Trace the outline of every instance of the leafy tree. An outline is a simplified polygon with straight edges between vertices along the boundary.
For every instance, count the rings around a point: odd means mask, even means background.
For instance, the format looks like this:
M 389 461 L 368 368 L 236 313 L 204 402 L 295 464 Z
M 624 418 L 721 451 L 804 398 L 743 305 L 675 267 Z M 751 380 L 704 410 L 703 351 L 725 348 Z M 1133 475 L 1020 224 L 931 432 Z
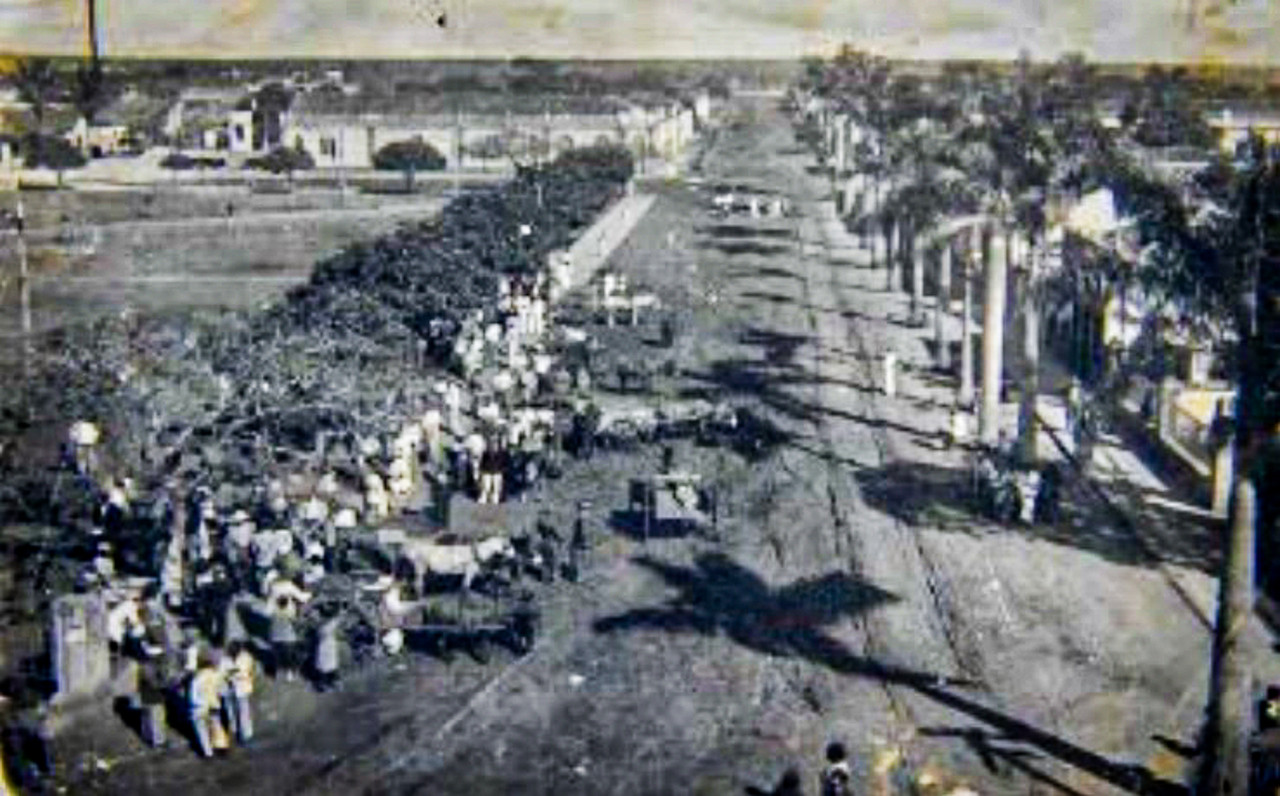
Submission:
M 382 170 L 400 170 L 405 174 L 407 190 L 413 190 L 415 172 L 420 170 L 431 171 L 443 170 L 446 165 L 446 158 L 429 143 L 418 137 L 410 140 L 390 143 L 381 148 L 373 156 L 374 168 Z
M 51 60 L 47 58 L 25 58 L 18 61 L 14 77 L 14 82 L 20 99 L 29 105 L 31 113 L 35 121 L 35 131 L 43 134 L 45 115 L 49 104 L 54 100 L 60 89 L 60 80 L 55 71 Z
M 1152 147 L 1190 146 L 1197 147 L 1211 147 L 1214 143 L 1214 134 L 1204 117 L 1202 105 L 1195 96 L 1196 88 L 1184 68 L 1167 69 L 1158 65 L 1151 65 L 1132 93 L 1122 113 L 1122 121 L 1138 143 Z
M 87 162 L 82 152 L 63 138 L 32 133 L 26 136 L 22 143 L 22 149 L 25 153 L 25 165 L 29 168 L 45 167 L 56 170 L 59 186 L 63 181 L 63 175 L 66 169 L 83 167 Z
M 315 165 L 314 159 L 306 150 L 299 148 L 277 147 L 266 155 L 261 157 L 250 158 L 245 161 L 244 167 L 262 170 L 275 174 L 286 174 L 291 182 L 296 171 L 313 169 Z

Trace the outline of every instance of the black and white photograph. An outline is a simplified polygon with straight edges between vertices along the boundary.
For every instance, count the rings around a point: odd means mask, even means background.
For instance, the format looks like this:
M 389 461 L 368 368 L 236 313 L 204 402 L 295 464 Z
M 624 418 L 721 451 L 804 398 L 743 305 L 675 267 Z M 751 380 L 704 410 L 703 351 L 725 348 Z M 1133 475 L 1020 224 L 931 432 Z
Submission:
M 81 796 L 1269 796 L 1280 793 L 1280 3 L 1267 0 L 0 0 L 0 793 Z

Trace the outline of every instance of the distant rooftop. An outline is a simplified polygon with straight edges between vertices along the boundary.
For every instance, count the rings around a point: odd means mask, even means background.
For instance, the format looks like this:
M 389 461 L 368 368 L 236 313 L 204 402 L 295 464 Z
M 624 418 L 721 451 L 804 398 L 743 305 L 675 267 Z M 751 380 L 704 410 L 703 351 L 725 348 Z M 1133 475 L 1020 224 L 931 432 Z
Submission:
M 632 110 L 639 104 L 655 104 L 672 100 L 655 97 L 637 97 L 625 99 L 614 96 L 598 96 L 574 93 L 540 94 L 494 91 L 417 93 L 392 97 L 366 95 L 345 96 L 330 92 L 305 93 L 295 98 L 292 110 L 297 116 L 347 116 L 370 115 L 401 116 L 431 116 L 461 113 L 472 115 L 533 115 L 550 114 L 554 116 L 573 115 L 614 115 Z

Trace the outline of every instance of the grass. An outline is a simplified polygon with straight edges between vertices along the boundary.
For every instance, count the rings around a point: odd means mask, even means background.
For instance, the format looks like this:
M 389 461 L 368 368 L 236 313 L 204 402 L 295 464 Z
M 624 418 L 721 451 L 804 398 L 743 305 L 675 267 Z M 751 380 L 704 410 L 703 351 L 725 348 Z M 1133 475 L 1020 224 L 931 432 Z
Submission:
M 354 242 L 385 233 L 402 223 L 427 215 L 425 208 L 421 214 L 407 212 L 310 215 L 293 220 L 264 222 L 206 223 L 104 227 L 96 250 L 89 254 L 54 246 L 31 247 L 33 329 L 44 331 L 128 306 L 146 312 L 213 307 L 252 308 L 280 295 L 291 285 L 306 280 L 314 263 Z M 11 279 L 0 293 L 0 338 L 18 332 L 18 290 Z M 0 240 L 0 259 L 11 264 L 16 258 L 13 239 Z

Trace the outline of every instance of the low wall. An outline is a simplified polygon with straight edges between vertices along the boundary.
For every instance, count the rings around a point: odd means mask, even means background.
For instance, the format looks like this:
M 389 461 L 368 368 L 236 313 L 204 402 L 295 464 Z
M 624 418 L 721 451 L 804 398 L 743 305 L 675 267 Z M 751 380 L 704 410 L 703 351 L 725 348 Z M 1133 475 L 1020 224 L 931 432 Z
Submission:
M 637 194 L 625 196 L 613 205 L 573 243 L 569 250 L 571 256 L 570 279 L 570 289 L 576 289 L 588 283 L 601 268 L 615 249 L 621 244 L 645 215 L 656 199 L 654 195 Z

